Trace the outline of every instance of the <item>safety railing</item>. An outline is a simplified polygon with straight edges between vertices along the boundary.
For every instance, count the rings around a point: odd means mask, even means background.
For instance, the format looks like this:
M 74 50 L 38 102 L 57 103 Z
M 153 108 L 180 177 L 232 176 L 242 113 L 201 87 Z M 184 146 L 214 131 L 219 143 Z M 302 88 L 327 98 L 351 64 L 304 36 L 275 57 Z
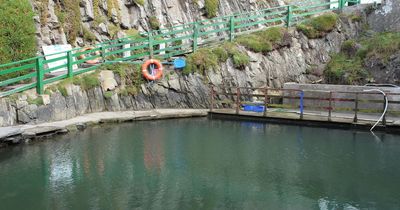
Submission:
M 43 94 L 45 85 L 67 78 L 71 78 L 79 74 L 97 69 L 101 64 L 112 60 L 113 62 L 124 61 L 139 61 L 149 57 L 154 57 L 162 59 L 166 59 L 176 56 L 196 51 L 200 47 L 210 45 L 227 40 L 231 41 L 237 36 L 270 27 L 283 25 L 290 26 L 295 23 L 303 20 L 311 15 L 329 11 L 343 9 L 347 2 L 359 2 L 357 1 L 341 0 L 328 2 L 325 0 L 310 0 L 291 4 L 291 5 L 269 8 L 251 12 L 236 14 L 185 24 L 148 32 L 141 34 L 141 37 L 128 37 L 121 39 L 108 41 L 95 45 L 93 49 L 82 52 L 83 48 L 79 48 L 51 55 L 41 56 L 11 63 L 0 65 L 0 97 L 6 96 L 33 88 L 36 88 L 38 94 Z M 99 62 L 93 65 L 86 64 L 88 61 L 99 60 Z M 51 56 L 56 57 L 51 59 L 45 59 Z M 54 67 L 55 62 L 60 63 Z
M 335 91 L 310 90 L 290 89 L 262 88 L 237 87 L 215 86 L 210 86 L 210 113 L 219 109 L 226 110 L 235 110 L 235 114 L 242 114 L 246 106 L 262 107 L 255 112 L 262 113 L 263 117 L 268 117 L 268 112 L 276 112 L 276 109 L 282 109 L 289 112 L 297 111 L 299 119 L 303 119 L 305 111 L 312 112 L 319 111 L 317 112 L 325 113 L 328 121 L 331 121 L 334 112 L 341 114 L 353 115 L 353 122 L 358 122 L 360 114 L 376 114 L 381 115 L 386 107 L 386 98 L 388 105 L 388 109 L 382 120 L 382 124 L 385 125 L 387 116 L 400 118 L 400 93 L 386 92 L 386 96 L 379 92 Z

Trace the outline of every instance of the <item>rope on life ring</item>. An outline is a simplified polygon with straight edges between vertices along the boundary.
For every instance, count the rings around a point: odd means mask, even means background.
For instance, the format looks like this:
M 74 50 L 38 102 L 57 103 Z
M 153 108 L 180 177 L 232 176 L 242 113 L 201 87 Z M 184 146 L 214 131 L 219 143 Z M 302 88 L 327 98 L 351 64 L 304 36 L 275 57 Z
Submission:
M 152 81 L 157 80 L 161 78 L 163 74 L 163 66 L 160 61 L 153 59 L 149 59 L 151 60 L 147 60 L 142 66 L 142 73 L 145 78 Z M 151 74 L 148 69 L 152 66 L 150 65 L 155 65 L 156 67 L 154 70 L 153 68 Z
M 94 65 L 95 64 L 99 64 L 101 60 L 101 58 L 95 58 L 97 59 L 89 60 L 85 61 L 85 63 Z M 90 51 L 88 50 L 92 50 L 95 48 L 91 47 L 85 47 L 87 48 L 83 48 L 81 52 Z M 79 58 L 79 60 L 85 59 L 86 57 L 86 55 L 85 54 L 81 54 L 78 58 Z M 99 51 L 95 51 L 94 53 L 96 56 L 100 56 L 101 54 Z

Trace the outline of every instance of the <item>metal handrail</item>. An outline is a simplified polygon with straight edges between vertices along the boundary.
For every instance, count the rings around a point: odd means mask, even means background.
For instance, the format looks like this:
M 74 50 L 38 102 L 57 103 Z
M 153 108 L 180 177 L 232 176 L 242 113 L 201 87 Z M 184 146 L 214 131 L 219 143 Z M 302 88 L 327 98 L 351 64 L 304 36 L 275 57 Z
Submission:
M 54 56 L 59 55 L 64 58 L 59 58 L 52 59 L 52 61 L 67 60 L 67 70 L 64 76 L 60 76 L 52 80 L 54 82 L 65 78 L 65 76 L 72 77 L 88 70 L 94 70 L 98 68 L 97 66 L 88 67 L 87 70 L 81 69 L 75 72 L 73 66 L 83 62 L 73 61 L 81 55 L 86 55 L 85 60 L 96 59 L 99 55 L 90 55 L 90 52 L 95 51 L 101 52 L 101 57 L 103 61 L 108 60 L 107 56 L 120 54 L 128 52 L 134 55 L 139 49 L 148 51 L 148 52 L 126 57 L 118 58 L 118 61 L 130 60 L 134 59 L 139 60 L 143 59 L 147 56 L 159 56 L 164 59 L 174 56 L 196 51 L 200 45 L 207 44 L 201 41 L 210 39 L 210 35 L 221 37 L 216 41 L 227 40 L 232 41 L 236 35 L 252 32 L 254 28 L 265 28 L 269 23 L 286 21 L 286 25 L 290 26 L 295 22 L 301 20 L 295 17 L 299 16 L 297 9 L 303 10 L 304 14 L 310 13 L 309 9 L 312 10 L 321 6 L 321 0 L 307 0 L 309 6 L 302 6 L 298 3 L 270 8 L 261 9 L 261 10 L 236 14 L 174 26 L 169 28 L 141 33 L 142 38 L 135 39 L 131 36 L 120 39 L 112 40 L 94 45 L 96 50 L 85 52 L 81 52 L 83 48 L 77 48 L 62 52 L 55 53 L 47 56 Z M 45 56 L 39 56 L 6 64 L 0 64 L 0 71 L 15 72 L 22 74 L 29 74 L 33 71 L 26 70 L 34 63 L 35 67 L 34 71 L 37 72 L 36 85 L 38 94 L 43 94 L 44 83 L 43 79 L 46 72 L 57 70 L 64 69 L 66 65 L 60 65 L 51 69 L 45 65 L 52 62 L 45 60 Z M 7 96 L 27 89 L 23 86 L 29 87 L 33 84 L 26 84 L 21 87 L 4 92 L 0 92 L 0 97 Z M 329 3 L 323 3 L 323 5 L 339 4 L 338 10 L 343 9 L 347 0 L 340 0 Z M 321 13 L 327 10 L 315 10 L 314 13 Z M 187 49 L 182 47 L 187 43 L 191 43 Z M 161 44 L 166 45 L 166 48 L 158 49 Z M 287 12 L 275 12 L 282 9 Z M 296 14 L 292 11 L 296 8 Z M 175 43 L 183 43 L 176 46 Z M 124 45 L 130 45 L 126 49 Z M 6 81 L 0 81 L 1 85 Z M 7 82 L 15 81 L 8 79 Z

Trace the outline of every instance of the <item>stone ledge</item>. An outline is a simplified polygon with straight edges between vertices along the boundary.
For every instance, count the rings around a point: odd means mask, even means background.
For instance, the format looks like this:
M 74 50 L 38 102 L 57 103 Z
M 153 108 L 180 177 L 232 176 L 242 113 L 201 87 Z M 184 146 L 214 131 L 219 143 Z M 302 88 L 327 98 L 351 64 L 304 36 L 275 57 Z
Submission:
M 198 117 L 206 117 L 208 113 L 208 110 L 202 109 L 154 109 L 156 110 L 140 111 L 107 112 L 91 113 L 67 120 L 45 123 L 34 125 L 24 125 L 8 127 L 0 127 L 0 143 L 13 144 L 18 144 L 27 140 L 59 134 L 76 131 L 83 130 L 88 126 L 105 123 L 116 123 L 133 121 L 166 119 Z

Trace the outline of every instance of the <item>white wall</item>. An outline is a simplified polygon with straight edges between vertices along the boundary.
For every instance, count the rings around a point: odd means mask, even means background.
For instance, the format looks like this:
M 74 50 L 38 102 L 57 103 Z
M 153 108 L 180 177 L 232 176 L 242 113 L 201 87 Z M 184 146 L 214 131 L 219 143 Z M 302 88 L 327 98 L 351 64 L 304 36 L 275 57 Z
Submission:
M 360 3 L 363 4 L 370 4 L 375 2 L 379 4 L 383 3 L 382 2 L 382 0 L 361 0 Z M 334 8 L 338 8 L 339 4 L 337 3 L 335 4 L 331 4 L 330 8 L 332 9 Z M 338 0 L 331 0 L 331 2 L 336 1 Z M 346 4 L 347 6 L 347 3 Z

